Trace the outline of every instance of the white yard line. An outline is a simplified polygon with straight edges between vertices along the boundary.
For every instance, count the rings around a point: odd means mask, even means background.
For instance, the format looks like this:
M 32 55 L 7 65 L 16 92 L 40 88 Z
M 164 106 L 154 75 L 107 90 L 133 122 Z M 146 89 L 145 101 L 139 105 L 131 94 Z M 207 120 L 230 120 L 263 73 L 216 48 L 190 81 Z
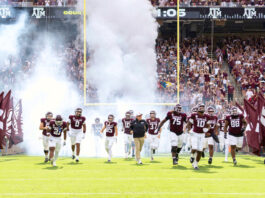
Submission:
M 265 194 L 265 193 L 232 193 L 212 192 L 101 192 L 97 193 L 90 192 L 86 193 L 0 193 L 0 196 L 24 196 L 37 195 L 35 196 L 42 195 L 129 195 L 133 194 L 142 195 L 172 195 L 176 194 L 189 195 L 238 195 L 251 196 L 249 195 L 256 196 L 264 196 Z
M 68 178 L 62 177 L 57 178 L 59 177 L 55 178 L 0 178 L 0 181 L 42 181 L 56 181 L 60 180 L 64 181 L 66 180 L 73 181 L 90 181 L 88 180 L 96 181 L 94 180 L 102 181 L 106 181 L 110 180 L 114 181 L 125 180 L 131 181 L 132 180 L 196 180 L 205 181 L 209 180 L 218 181 L 228 181 L 226 180 L 235 181 L 265 181 L 265 179 L 252 179 L 234 178 L 184 178 L 186 177 L 180 178 L 179 177 L 173 178 L 162 177 L 160 178 L 147 177 L 131 178 L 116 178 L 112 177 L 102 178 L 76 178 L 72 177 Z

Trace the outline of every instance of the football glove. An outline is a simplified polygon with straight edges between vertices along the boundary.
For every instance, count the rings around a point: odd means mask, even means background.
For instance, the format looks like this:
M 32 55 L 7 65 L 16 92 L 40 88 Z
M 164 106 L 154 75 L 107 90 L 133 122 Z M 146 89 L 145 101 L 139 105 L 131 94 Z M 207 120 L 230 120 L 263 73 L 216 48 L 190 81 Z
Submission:
M 224 133 L 224 138 L 227 139 L 227 133 Z
M 66 141 L 64 139 L 63 146 L 67 145 L 66 144 Z

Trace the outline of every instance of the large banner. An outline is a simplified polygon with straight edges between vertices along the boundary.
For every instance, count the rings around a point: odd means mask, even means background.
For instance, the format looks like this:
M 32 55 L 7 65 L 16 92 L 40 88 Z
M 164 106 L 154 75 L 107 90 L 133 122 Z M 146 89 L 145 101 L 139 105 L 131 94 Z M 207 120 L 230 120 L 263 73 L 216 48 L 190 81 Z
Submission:
M 240 8 L 218 7 L 181 7 L 179 10 L 179 15 L 180 19 L 234 19 L 238 20 L 253 19 L 265 19 L 265 7 L 252 7 Z M 37 19 L 41 19 L 46 18 L 55 19 L 80 18 L 83 14 L 83 10 L 78 10 L 74 7 L 0 7 L 0 21 L 3 20 L 13 18 L 17 18 L 21 13 L 26 12 L 32 18 Z M 157 7 L 157 19 L 177 19 L 177 7 Z M 114 7 L 109 9 L 115 9 Z
M 14 145 L 19 143 L 23 141 L 22 120 L 22 106 L 21 99 L 15 107 L 13 104 L 13 99 L 11 96 L 11 91 L 10 91 L 5 95 L 5 97 L 3 91 L 0 95 L 0 149 L 7 146 L 10 148 Z
M 81 17 L 83 13 L 82 11 L 78 11 L 74 8 L 70 7 L 0 7 L 0 20 L 13 19 L 17 18 L 20 14 L 25 13 L 27 13 L 30 18 L 35 19 L 48 19 L 46 18 L 55 19 L 79 18 Z
M 236 8 L 220 7 L 181 7 L 179 10 L 179 15 L 180 19 L 234 19 L 238 20 L 253 19 L 265 19 L 265 8 L 257 7 Z M 160 19 L 177 19 L 177 8 L 175 7 L 160 7 L 158 8 L 157 9 L 157 18 Z

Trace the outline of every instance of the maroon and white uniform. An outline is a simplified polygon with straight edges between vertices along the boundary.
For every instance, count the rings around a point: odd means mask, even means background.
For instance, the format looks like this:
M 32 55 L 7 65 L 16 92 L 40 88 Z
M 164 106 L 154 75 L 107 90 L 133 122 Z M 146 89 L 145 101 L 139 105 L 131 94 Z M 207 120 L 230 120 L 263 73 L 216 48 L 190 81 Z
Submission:
M 124 118 L 123 117 L 122 121 L 124 132 L 125 134 L 132 135 L 130 134 L 130 130 L 131 122 L 134 120 L 130 118 L 129 119 L 125 118 Z
M 66 122 L 62 122 L 64 123 L 60 126 L 57 126 L 54 120 L 52 120 L 49 127 L 50 131 L 49 134 L 50 132 L 49 145 L 51 147 L 56 147 L 60 148 L 61 144 L 61 136 L 63 132 L 67 130 L 67 124 Z
M 76 132 L 82 131 L 82 127 L 84 123 L 85 125 L 85 121 L 87 119 L 83 116 L 80 116 L 70 115 L 69 118 L 70 130 Z
M 158 130 L 157 131 L 160 121 L 160 119 L 158 118 L 153 118 L 155 119 L 150 118 L 146 120 L 146 121 L 148 125 L 148 135 L 147 140 L 150 145 L 151 149 L 156 149 L 154 150 L 158 149 L 159 145 Z
M 170 121 L 169 126 L 170 124 L 170 136 L 171 146 L 176 146 L 180 148 L 182 147 L 184 138 L 183 133 L 184 123 L 188 122 L 187 121 L 187 115 L 184 113 L 180 113 L 173 111 L 169 111 L 171 112 L 168 112 L 166 117 L 165 119 Z
M 191 115 L 189 121 L 192 125 L 193 123 L 193 130 L 191 133 L 191 142 L 192 148 L 193 150 L 202 151 L 204 146 L 204 138 L 205 140 L 204 128 L 206 128 L 206 125 L 210 123 L 208 123 L 209 119 L 209 116 L 206 114 L 200 115 L 199 113 L 195 113 Z
M 81 143 L 82 139 L 84 138 L 84 134 L 82 130 L 83 125 L 85 124 L 86 118 L 83 116 L 70 115 L 69 117 L 69 121 L 68 122 L 70 126 L 69 129 L 70 127 L 69 135 L 71 139 L 71 144 L 74 145 L 77 143 Z
M 45 151 L 49 150 L 49 132 L 48 134 L 47 130 L 43 130 L 42 133 L 43 136 L 42 141 L 43 139 L 43 144 L 44 150 L 47 150 Z M 50 121 L 52 121 L 45 118 L 41 118 L 43 119 L 40 119 L 40 121 L 43 125 L 45 127 L 50 125 Z
M 228 140 L 230 145 L 235 145 L 239 148 L 241 148 L 243 144 L 243 139 L 244 133 L 242 132 L 244 116 L 241 114 L 235 116 L 231 115 L 227 116 L 226 119 L 225 119 L 228 124 L 228 133 L 229 131 Z
M 227 146 L 228 144 L 228 139 L 226 138 L 225 137 L 224 131 L 225 121 L 224 119 L 220 119 L 222 120 L 218 120 L 219 132 L 219 141 L 220 141 L 219 145 L 221 152 L 226 144 Z
M 168 112 L 166 117 L 165 119 L 170 121 L 170 131 L 176 134 L 177 135 L 181 135 L 183 132 L 184 123 L 187 122 L 187 115 L 184 113 L 178 113 L 174 111 L 169 111 L 171 112 Z
M 129 144 L 131 145 L 133 141 L 133 136 L 134 135 L 130 134 L 131 128 L 130 130 L 131 123 L 133 120 L 132 118 L 126 119 L 128 118 L 123 118 L 122 121 L 124 133 L 124 142 L 125 144 Z M 126 152 L 130 152 L 128 151 L 126 150 Z
M 208 123 L 210 126 L 210 128 L 208 132 L 206 134 L 205 132 L 204 148 L 207 148 L 209 144 L 210 145 L 214 145 L 214 141 L 211 134 L 214 133 L 214 130 L 217 124 L 218 118 L 215 116 L 208 115 Z
M 106 122 L 104 124 L 106 128 L 106 136 L 109 137 L 114 137 L 115 133 L 115 126 L 117 126 L 117 123 L 115 122 L 104 121 Z
M 112 122 L 106 121 L 105 120 L 104 125 L 106 128 L 106 135 L 105 144 L 105 148 L 109 156 L 109 160 L 111 159 L 112 155 L 112 147 L 115 142 L 116 142 L 115 131 L 116 126 L 117 128 L 117 124 L 116 122 Z
M 45 118 L 41 118 L 40 122 L 42 123 L 44 127 L 45 127 L 50 125 L 50 121 L 52 121 Z M 49 136 L 49 133 L 48 135 L 47 130 L 43 130 L 42 134 L 45 136 Z
M 157 118 L 152 119 L 150 118 L 146 120 L 146 121 L 148 125 L 148 134 L 155 135 L 159 134 L 158 133 L 158 131 L 157 131 L 160 121 L 160 120 L 161 119 Z

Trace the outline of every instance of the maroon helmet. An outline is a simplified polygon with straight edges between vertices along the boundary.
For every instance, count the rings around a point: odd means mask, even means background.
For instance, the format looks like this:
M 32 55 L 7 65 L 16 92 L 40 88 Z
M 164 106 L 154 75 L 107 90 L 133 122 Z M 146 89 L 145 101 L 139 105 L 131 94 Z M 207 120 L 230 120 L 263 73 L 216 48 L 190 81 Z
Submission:
M 238 111 L 237 107 L 233 106 L 235 107 L 232 107 L 231 112 L 232 117 L 233 116 L 237 116 L 238 115 Z
M 174 107 L 174 111 L 178 113 L 181 113 L 182 109 L 182 106 L 179 104 L 178 104 Z
M 202 103 L 198 105 L 198 112 L 203 113 L 205 112 L 205 105 Z
M 108 120 L 109 122 L 113 122 L 114 120 L 114 115 L 110 114 L 108 116 Z
M 209 115 L 213 115 L 215 111 L 215 109 L 211 106 L 207 108 L 207 111 Z
M 47 120 L 51 120 L 53 116 L 53 113 L 51 112 L 47 112 L 45 115 L 45 116 Z
M 150 110 L 150 118 L 155 118 L 156 117 L 156 113 L 153 109 L 151 112 Z
M 55 119 L 55 123 L 57 126 L 61 126 L 63 124 L 63 120 L 61 115 L 57 115 Z
M 128 119 L 130 119 L 131 115 L 131 114 L 128 110 L 125 114 L 125 118 Z
M 82 109 L 81 108 L 77 108 L 75 111 L 75 115 L 77 116 L 81 116 L 82 114 Z

